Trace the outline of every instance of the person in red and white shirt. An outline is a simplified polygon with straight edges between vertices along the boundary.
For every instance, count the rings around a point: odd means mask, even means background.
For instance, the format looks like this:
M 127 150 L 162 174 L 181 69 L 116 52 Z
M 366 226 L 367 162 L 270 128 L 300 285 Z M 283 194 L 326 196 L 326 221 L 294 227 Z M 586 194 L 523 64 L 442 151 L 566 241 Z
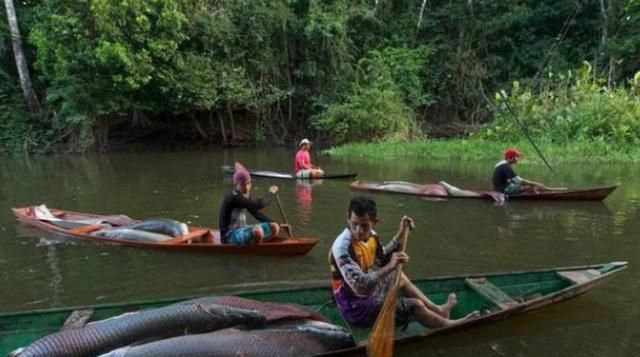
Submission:
M 309 150 L 312 143 L 306 138 L 301 140 L 298 146 L 299 148 L 298 152 L 296 153 L 294 165 L 294 170 L 296 177 L 301 178 L 319 178 L 324 176 L 324 171 L 320 167 L 312 165 Z

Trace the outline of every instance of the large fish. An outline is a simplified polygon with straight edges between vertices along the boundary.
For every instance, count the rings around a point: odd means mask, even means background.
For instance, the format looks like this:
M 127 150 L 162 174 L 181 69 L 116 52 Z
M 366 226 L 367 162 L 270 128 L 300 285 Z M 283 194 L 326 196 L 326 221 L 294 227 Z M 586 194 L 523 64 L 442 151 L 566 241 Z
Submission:
M 173 239 L 173 237 L 165 234 L 155 233 L 136 229 L 126 228 L 106 228 L 90 233 L 95 236 L 129 241 L 154 242 L 158 243 Z
M 136 346 L 129 346 L 112 351 L 99 357 L 140 357 L 144 356 L 165 357 L 179 356 L 186 357 L 234 356 L 251 357 L 273 356 L 292 357 L 311 356 L 350 347 L 355 345 L 353 338 L 347 331 L 337 326 L 320 322 L 312 322 L 259 330 L 250 330 L 228 329 L 211 333 L 183 336 L 166 339 Z
M 438 184 L 428 184 L 422 185 L 408 182 L 400 181 L 386 181 L 378 187 L 381 189 L 394 192 L 398 192 L 416 194 L 423 194 L 428 195 L 441 196 L 446 197 L 448 194 L 445 188 Z
M 160 339 L 187 334 L 208 332 L 235 326 L 262 327 L 265 323 L 264 315 L 254 310 L 240 309 L 208 302 L 202 299 L 196 299 L 183 302 L 156 309 L 145 310 L 91 323 L 82 328 L 61 331 L 44 337 L 36 341 L 22 350 L 14 352 L 11 356 L 28 357 L 70 357 L 93 356 L 124 346 L 140 342 Z
M 244 298 L 232 296 L 216 296 L 212 297 L 205 297 L 195 299 L 191 301 L 207 304 L 217 304 L 242 309 L 255 310 L 261 313 L 265 316 L 267 322 L 271 322 L 287 320 L 301 320 L 308 319 L 326 322 L 330 321 L 320 314 L 309 310 L 304 307 L 294 304 L 289 304 L 269 302 L 260 301 Z
M 160 218 L 150 219 L 135 224 L 129 227 L 129 228 L 151 232 L 164 234 L 176 237 L 188 234 L 188 226 L 184 223 L 172 219 Z

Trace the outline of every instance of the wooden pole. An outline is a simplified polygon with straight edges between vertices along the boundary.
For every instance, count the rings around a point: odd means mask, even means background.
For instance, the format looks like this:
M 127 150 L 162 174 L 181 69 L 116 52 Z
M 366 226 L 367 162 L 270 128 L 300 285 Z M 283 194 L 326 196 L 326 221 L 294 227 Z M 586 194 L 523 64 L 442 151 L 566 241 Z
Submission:
M 543 155 L 538 147 L 529 135 L 526 127 L 519 119 L 515 112 L 510 105 L 506 97 L 502 91 L 498 91 L 498 92 L 506 106 L 506 107 L 523 132 L 525 136 L 530 142 L 540 157 L 552 173 L 555 175 L 556 173 Z
M 288 223 L 287 219 L 285 215 L 280 201 L 279 197 L 276 192 L 274 195 L 282 217 L 284 222 L 287 226 L 287 230 L 289 238 L 292 238 L 291 228 Z

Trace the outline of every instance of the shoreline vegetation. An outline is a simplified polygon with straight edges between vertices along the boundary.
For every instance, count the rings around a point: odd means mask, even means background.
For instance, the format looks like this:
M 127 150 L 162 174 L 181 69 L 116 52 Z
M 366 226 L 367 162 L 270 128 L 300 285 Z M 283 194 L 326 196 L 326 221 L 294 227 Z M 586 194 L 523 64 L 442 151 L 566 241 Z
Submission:
M 640 162 L 640 71 L 629 81 L 630 85 L 611 88 L 604 85 L 603 79 L 594 78 L 589 62 L 574 73 L 570 71 L 558 77 L 554 84 L 536 92 L 522 87 L 514 81 L 510 93 L 496 96 L 495 120 L 462 137 L 445 140 L 422 138 L 411 140 L 396 140 L 392 135 L 377 143 L 348 143 L 336 148 L 327 150 L 328 154 L 336 156 L 372 157 L 401 157 L 405 156 L 472 160 L 499 157 L 506 147 L 517 147 L 526 151 L 530 162 L 543 162 L 528 138 L 532 138 L 546 159 L 556 162 Z
M 351 143 L 322 151 L 328 155 L 341 158 L 347 157 L 369 159 L 422 158 L 466 160 L 491 160 L 498 161 L 506 147 L 515 147 L 524 152 L 527 164 L 544 165 L 542 160 L 528 141 L 507 142 L 499 142 L 482 139 L 430 139 L 426 138 L 412 141 L 385 141 L 374 143 Z M 621 151 L 601 142 L 579 142 L 560 145 L 539 141 L 535 141 L 546 159 L 553 164 L 560 163 L 634 162 L 640 162 L 640 147 L 632 147 Z

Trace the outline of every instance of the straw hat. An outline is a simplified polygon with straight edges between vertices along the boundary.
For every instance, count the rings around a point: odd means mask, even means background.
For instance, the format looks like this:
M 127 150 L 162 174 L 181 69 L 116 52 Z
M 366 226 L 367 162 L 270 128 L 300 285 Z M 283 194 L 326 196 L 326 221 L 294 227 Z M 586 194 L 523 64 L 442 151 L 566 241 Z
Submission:
M 306 144 L 310 146 L 311 145 L 311 141 L 310 141 L 306 138 L 303 139 L 299 142 L 298 147 L 302 147 L 301 146 Z

